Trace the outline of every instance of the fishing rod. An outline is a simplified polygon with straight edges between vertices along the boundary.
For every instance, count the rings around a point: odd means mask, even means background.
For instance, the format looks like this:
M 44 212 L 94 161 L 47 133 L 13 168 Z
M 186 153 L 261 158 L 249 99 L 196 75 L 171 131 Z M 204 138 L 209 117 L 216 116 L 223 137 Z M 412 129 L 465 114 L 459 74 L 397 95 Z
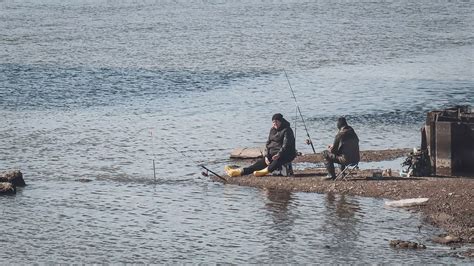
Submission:
M 193 159 L 188 156 L 183 152 L 170 145 L 165 141 L 163 141 L 168 148 L 173 150 L 180 154 L 187 159 L 191 160 L 192 161 L 198 165 L 196 166 L 198 166 L 206 170 L 206 171 L 211 173 L 225 182 L 227 182 L 227 180 L 223 177 L 211 170 L 202 164 L 197 164 Z M 208 174 L 204 172 L 201 172 L 202 175 L 207 176 L 208 176 Z
M 293 96 L 294 101 L 301 118 L 304 126 L 304 128 L 307 134 L 308 140 L 307 139 L 307 144 L 310 144 L 314 153 L 315 154 L 316 154 L 315 147 L 314 149 L 313 143 L 310 136 L 304 119 L 299 106 L 297 102 L 296 97 L 293 90 L 289 79 L 287 74 L 285 70 L 283 69 L 284 72 L 290 89 Z
M 297 133 L 297 126 L 298 114 L 298 110 L 296 107 L 296 111 L 294 123 L 294 137 L 296 141 Z

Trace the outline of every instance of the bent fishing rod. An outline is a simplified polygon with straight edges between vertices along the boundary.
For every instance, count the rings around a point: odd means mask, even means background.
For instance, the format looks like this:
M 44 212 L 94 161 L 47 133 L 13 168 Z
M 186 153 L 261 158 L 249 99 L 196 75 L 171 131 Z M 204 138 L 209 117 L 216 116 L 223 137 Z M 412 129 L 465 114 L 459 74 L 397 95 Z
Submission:
M 308 140 L 307 139 L 307 144 L 310 144 L 314 153 L 315 154 L 316 154 L 315 147 L 314 149 L 313 143 L 310 136 L 304 119 L 299 106 L 297 102 L 296 97 L 293 90 L 289 79 L 287 74 L 286 70 L 283 69 L 284 72 L 290 89 L 298 111 L 302 120 L 304 127 L 305 130 L 307 134 Z
M 200 164 L 196 163 L 193 159 L 188 156 L 183 152 L 170 145 L 165 141 L 162 142 L 168 147 L 168 148 L 173 150 L 180 154 L 187 159 L 192 161 L 193 162 L 198 166 L 206 170 L 206 171 L 211 173 L 225 182 L 227 182 L 227 180 L 223 177 L 211 170 L 202 164 Z M 203 172 L 201 174 L 205 176 L 208 176 L 208 174 Z

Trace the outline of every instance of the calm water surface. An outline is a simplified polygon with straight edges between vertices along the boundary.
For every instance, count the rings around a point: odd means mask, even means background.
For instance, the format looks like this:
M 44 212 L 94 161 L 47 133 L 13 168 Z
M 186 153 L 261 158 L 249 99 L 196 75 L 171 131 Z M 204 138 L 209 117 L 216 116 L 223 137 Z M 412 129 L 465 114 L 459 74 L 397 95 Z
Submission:
M 214 183 L 200 175 L 199 162 L 221 173 L 232 148 L 263 145 L 271 125 L 271 114 L 281 111 L 296 128 L 297 149 L 306 154 L 312 150 L 304 144 L 305 134 L 300 120 L 296 120 L 295 106 L 283 70 L 287 72 L 316 149 L 323 150 L 335 133 L 335 118 L 344 114 L 359 134 L 362 149 L 402 148 L 419 146 L 419 129 L 424 121 L 426 111 L 461 104 L 474 105 L 474 22 L 472 1 L 194 1 L 25 1 L 3 0 L 0 4 L 0 169 L 21 169 L 28 185 L 13 196 L 0 198 L 3 223 L 0 263 L 102 263 L 138 262 L 147 263 L 180 262 L 280 263 L 367 263 L 400 262 L 404 263 L 463 262 L 453 257 L 437 257 L 450 251 L 428 242 L 429 249 L 422 251 L 397 251 L 389 248 L 388 239 L 401 239 L 424 242 L 439 230 L 421 223 L 420 215 L 403 210 L 383 208 L 383 200 L 341 196 L 269 191 Z M 152 160 L 156 160 L 157 180 L 153 180 Z M 93 182 L 76 182 L 86 178 Z
M 430 249 L 419 251 L 397 251 L 388 247 L 388 240 L 395 238 L 402 238 L 425 243 L 436 230 L 425 224 L 419 232 L 420 214 L 384 208 L 382 200 L 375 199 L 304 193 L 294 193 L 264 190 L 212 183 L 200 180 L 164 181 L 154 185 L 150 183 L 97 181 L 86 183 L 62 181 L 39 181 L 33 180 L 28 187 L 22 190 L 15 196 L 3 200 L 3 221 L 12 227 L 3 232 L 3 243 L 7 248 L 5 254 L 15 251 L 15 258 L 3 257 L 2 262 L 19 262 L 104 263 L 133 262 L 154 263 L 190 261 L 194 262 L 267 263 L 273 262 L 290 263 L 320 262 L 329 263 L 335 262 L 356 263 L 362 261 L 397 262 L 420 262 L 453 261 L 447 257 L 440 261 L 437 257 L 442 247 L 430 245 Z

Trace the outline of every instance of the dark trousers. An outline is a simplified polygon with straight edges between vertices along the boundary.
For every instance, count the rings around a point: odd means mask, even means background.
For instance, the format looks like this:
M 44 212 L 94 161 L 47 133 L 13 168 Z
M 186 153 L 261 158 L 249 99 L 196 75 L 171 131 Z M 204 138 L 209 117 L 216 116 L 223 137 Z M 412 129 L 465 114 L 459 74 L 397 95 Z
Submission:
M 337 155 L 326 150 L 324 150 L 322 155 L 325 160 L 325 166 L 328 172 L 332 179 L 336 177 L 335 170 L 334 162 L 340 164 L 341 171 L 343 171 L 345 168 L 345 164 L 342 162 L 344 161 L 342 157 L 343 156 L 337 156 Z
M 243 175 L 247 175 L 253 173 L 254 171 L 258 171 L 263 169 L 267 167 L 267 165 L 265 161 L 265 158 L 260 158 L 262 159 L 259 159 L 253 164 L 248 167 L 243 168 L 242 176 Z M 268 168 L 269 172 L 272 172 L 280 167 L 285 164 L 292 161 L 295 158 L 281 156 L 280 158 L 276 160 L 271 160 L 270 158 L 270 165 L 268 165 Z

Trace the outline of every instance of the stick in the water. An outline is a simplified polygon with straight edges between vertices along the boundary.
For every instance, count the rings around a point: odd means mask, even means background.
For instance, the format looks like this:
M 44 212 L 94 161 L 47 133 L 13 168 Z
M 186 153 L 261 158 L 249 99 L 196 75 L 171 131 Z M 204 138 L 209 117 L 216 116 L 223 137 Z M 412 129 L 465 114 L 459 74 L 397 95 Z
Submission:
M 303 123 L 305 130 L 307 134 L 308 139 L 307 143 L 310 144 L 314 153 L 315 154 L 316 154 L 315 147 L 314 149 L 313 143 L 309 134 L 308 130 L 306 126 L 305 121 L 302 114 L 299 106 L 297 102 L 296 97 L 290 83 L 290 81 L 287 74 L 285 70 L 283 70 L 285 74 L 286 78 L 288 82 L 289 87 L 293 96 L 294 101 Z
M 155 161 L 153 158 L 153 168 L 154 180 L 156 183 L 156 176 L 155 165 Z
M 153 171 L 154 181 L 156 184 L 156 177 L 155 162 L 155 154 L 154 143 L 153 132 L 151 129 L 150 133 L 152 141 L 153 157 L 152 161 L 153 163 Z

